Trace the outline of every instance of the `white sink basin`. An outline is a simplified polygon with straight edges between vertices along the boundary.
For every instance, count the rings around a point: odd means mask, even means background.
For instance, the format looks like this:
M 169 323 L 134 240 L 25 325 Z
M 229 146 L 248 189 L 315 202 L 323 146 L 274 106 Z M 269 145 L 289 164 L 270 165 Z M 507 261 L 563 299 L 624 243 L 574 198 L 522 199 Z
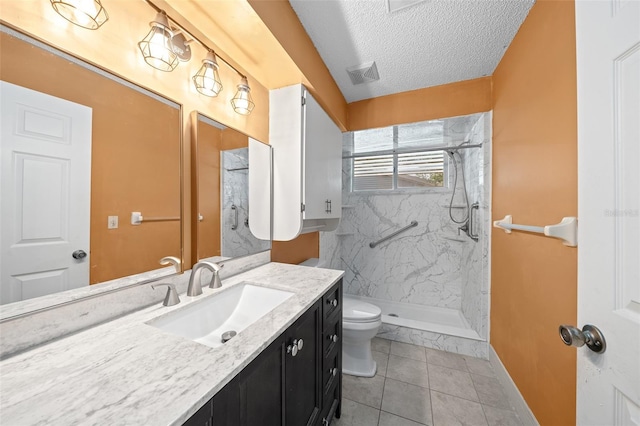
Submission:
M 211 347 L 218 347 L 223 345 L 222 338 L 223 333 L 230 331 L 239 333 L 260 318 L 278 306 L 294 294 L 290 292 L 256 286 L 245 282 L 218 294 L 148 322 L 147 324 L 168 332 L 181 336 Z

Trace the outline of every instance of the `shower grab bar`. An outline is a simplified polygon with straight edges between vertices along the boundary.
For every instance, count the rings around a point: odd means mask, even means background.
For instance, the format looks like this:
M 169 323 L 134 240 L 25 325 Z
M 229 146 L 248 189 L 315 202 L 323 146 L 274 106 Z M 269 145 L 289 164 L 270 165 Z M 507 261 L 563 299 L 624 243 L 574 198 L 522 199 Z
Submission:
M 502 219 L 493 222 L 493 226 L 502 229 L 507 233 L 511 233 L 512 230 L 516 230 L 534 233 L 538 233 L 550 237 L 562 239 L 564 245 L 571 247 L 577 246 L 577 217 L 564 217 L 560 223 L 554 225 L 540 226 L 536 226 L 513 224 L 511 215 L 507 215 Z
M 231 207 L 231 209 L 235 212 L 234 221 L 231 227 L 231 230 L 236 230 L 238 227 L 238 209 L 236 205 L 234 203 Z
M 480 203 L 476 202 L 471 205 L 471 210 L 469 213 L 469 230 L 468 235 L 473 241 L 478 242 L 479 240 L 479 234 L 475 232 L 475 223 L 473 211 L 475 210 L 479 210 L 479 204 Z
M 417 221 L 413 220 L 410 224 L 402 228 L 387 236 L 382 238 L 379 240 L 375 242 L 370 243 L 369 246 L 372 248 L 374 248 L 381 243 L 388 240 L 388 239 L 392 238 L 401 233 L 409 229 L 418 225 Z

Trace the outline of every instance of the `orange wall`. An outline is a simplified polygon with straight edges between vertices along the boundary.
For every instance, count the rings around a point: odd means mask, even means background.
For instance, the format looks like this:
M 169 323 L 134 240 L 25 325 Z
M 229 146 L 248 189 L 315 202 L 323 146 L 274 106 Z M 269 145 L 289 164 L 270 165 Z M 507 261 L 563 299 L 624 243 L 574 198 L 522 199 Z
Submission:
M 563 216 L 577 216 L 577 110 L 574 3 L 569 1 L 537 1 L 500 63 L 493 76 L 493 221 L 511 213 L 516 223 L 543 225 L 559 222 Z M 508 233 L 492 228 L 491 343 L 541 425 L 575 425 L 576 351 L 566 347 L 558 336 L 558 325 L 576 323 L 577 279 L 577 249 L 564 246 L 559 240 L 521 232 Z
M 197 180 L 194 184 L 197 196 L 192 197 L 197 201 L 192 210 L 194 214 L 192 228 L 195 232 L 192 238 L 192 244 L 195 244 L 194 251 L 194 262 L 199 259 L 221 255 L 220 196 L 220 148 L 222 136 L 222 130 L 196 119 L 198 114 L 194 113 L 191 118 L 198 121 L 195 127 L 196 133 L 192 139 L 193 144 L 191 152 L 195 154 L 192 172 Z M 198 221 L 198 215 L 202 215 L 204 220 Z
M 458 82 L 364 100 L 348 104 L 348 130 L 352 131 L 366 129 L 384 127 L 399 124 L 416 122 L 446 117 L 450 117 L 475 113 L 489 111 L 492 105 L 491 92 L 491 76 L 476 79 Z
M 90 231 L 90 283 L 94 284 L 162 267 L 157 262 L 164 256 L 180 256 L 180 221 L 150 222 L 136 226 L 129 224 L 131 211 L 139 211 L 149 217 L 180 217 L 180 110 L 167 105 L 139 92 L 8 35 L 0 33 L 0 73 L 2 80 L 84 105 L 92 108 L 91 212 Z M 107 216 L 119 216 L 119 229 L 107 229 Z
M 319 232 L 312 232 L 314 233 L 302 234 L 295 239 L 290 241 L 272 241 L 272 247 L 271 260 L 274 262 L 297 264 L 302 262 L 307 259 L 319 257 Z

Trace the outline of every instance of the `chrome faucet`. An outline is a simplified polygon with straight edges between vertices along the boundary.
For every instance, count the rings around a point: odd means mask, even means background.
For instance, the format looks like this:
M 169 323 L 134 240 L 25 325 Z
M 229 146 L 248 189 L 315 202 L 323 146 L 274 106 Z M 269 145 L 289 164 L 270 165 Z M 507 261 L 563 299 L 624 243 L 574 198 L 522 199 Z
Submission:
M 213 262 L 205 261 L 200 261 L 195 264 L 192 269 L 187 291 L 187 296 L 197 296 L 202 294 L 202 289 L 200 276 L 202 268 L 208 269 L 214 274 L 209 285 L 210 288 L 218 288 L 222 286 L 219 274 L 220 269 L 225 265 L 219 265 Z

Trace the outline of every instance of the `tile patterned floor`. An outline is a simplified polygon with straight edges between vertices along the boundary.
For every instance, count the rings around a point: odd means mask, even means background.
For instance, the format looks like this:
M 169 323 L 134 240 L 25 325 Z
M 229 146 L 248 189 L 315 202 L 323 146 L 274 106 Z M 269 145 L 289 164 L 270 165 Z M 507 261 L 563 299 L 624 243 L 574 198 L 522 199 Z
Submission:
M 457 425 L 482 426 L 520 426 L 521 422 L 509 402 L 488 361 L 383 339 L 375 338 L 372 344 L 374 357 L 378 365 L 377 375 L 371 379 L 343 375 L 342 417 L 333 421 L 333 426 L 453 426 Z

